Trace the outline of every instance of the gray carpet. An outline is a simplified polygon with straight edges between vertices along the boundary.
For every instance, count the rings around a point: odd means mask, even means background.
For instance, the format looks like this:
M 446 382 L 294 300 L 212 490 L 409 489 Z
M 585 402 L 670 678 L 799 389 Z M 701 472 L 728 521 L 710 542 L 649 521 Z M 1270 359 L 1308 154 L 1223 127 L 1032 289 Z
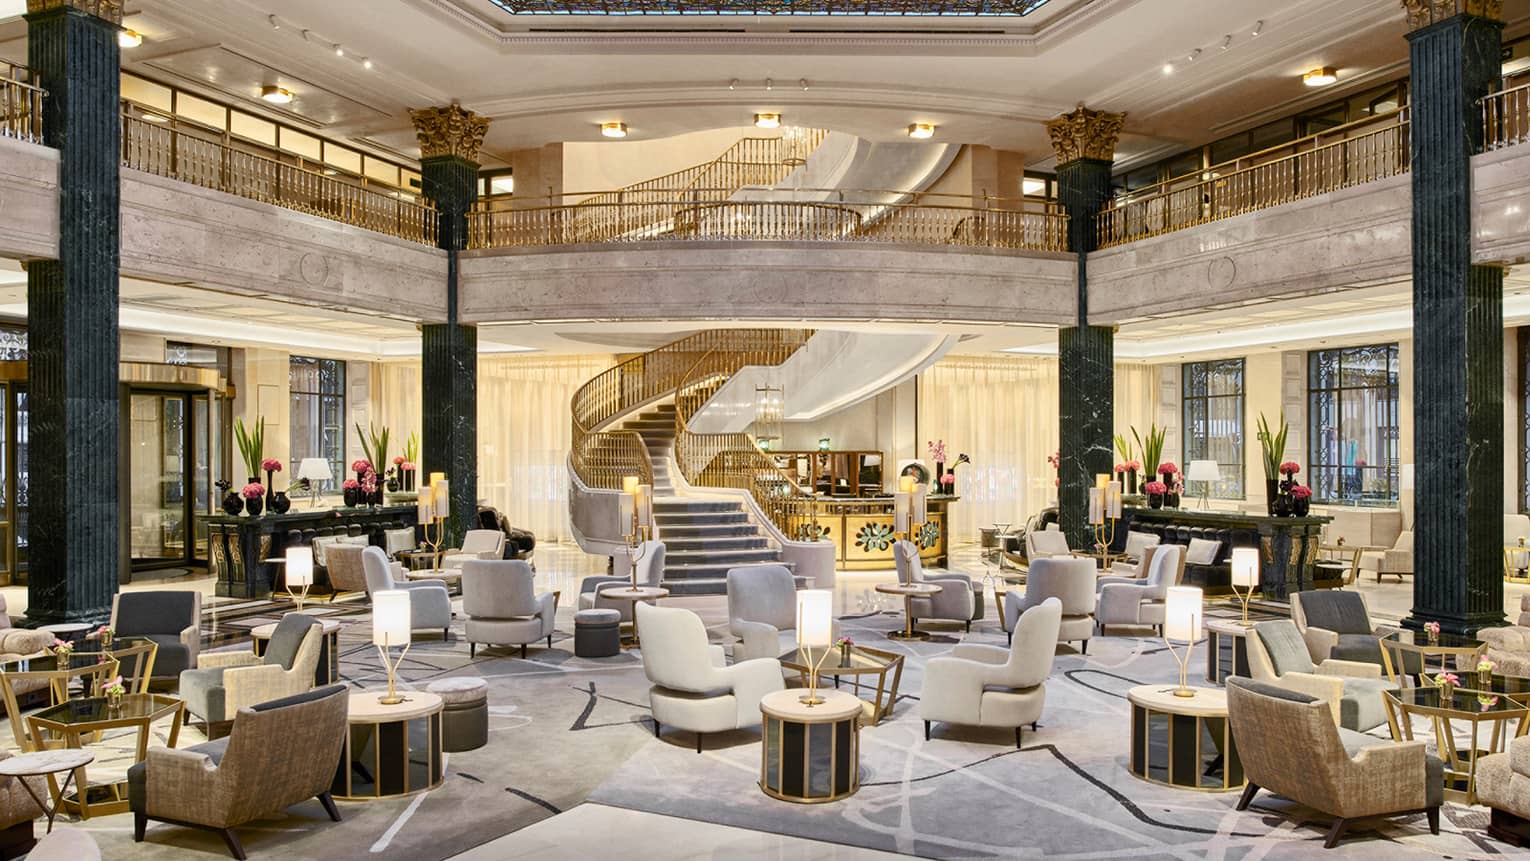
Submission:
M 689 732 L 653 737 L 642 670 L 633 654 L 597 661 L 574 658 L 571 639 L 561 633 L 552 650 L 534 647 L 525 662 L 509 650 L 491 650 L 469 663 L 466 643 L 425 636 L 411 648 L 403 673 L 409 688 L 449 675 L 481 675 L 491 686 L 490 744 L 481 750 L 449 755 L 444 786 L 432 792 L 403 799 L 341 804 L 343 823 L 328 823 L 315 801 L 293 807 L 286 817 L 240 829 L 251 857 L 443 859 L 586 801 L 929 857 L 1188 858 L 1294 858 L 1320 854 L 1321 829 L 1270 813 L 1286 804 L 1265 794 L 1247 814 L 1232 811 L 1238 793 L 1195 793 L 1158 787 L 1128 775 L 1125 690 L 1142 682 L 1172 682 L 1177 670 L 1158 639 L 1114 636 L 1093 640 L 1087 658 L 1063 648 L 1054 671 L 1040 731 L 1026 733 L 1025 750 L 1015 751 L 1010 731 L 937 726 L 934 740 L 925 743 L 916 709 L 922 663 L 960 639 L 959 628 L 933 642 L 906 646 L 880 636 L 902 623 L 896 615 L 844 619 L 849 634 L 871 645 L 910 653 L 894 717 L 862 732 L 862 791 L 844 802 L 806 807 L 768 799 L 758 788 L 759 731 L 712 735 L 698 756 Z M 1438 838 L 1429 834 L 1421 816 L 1358 832 L 1327 857 L 1448 858 L 1530 857 L 1485 837 L 1486 809 L 1447 806 Z M 225 858 L 219 838 L 193 830 L 152 823 L 145 844 L 133 844 L 129 815 L 84 822 L 110 859 Z M 342 671 L 360 689 L 384 685 L 366 617 L 342 617 Z M 967 637 L 1002 644 L 1003 635 L 991 621 Z M 570 613 L 562 608 L 559 630 L 571 630 Z M 201 740 L 195 731 L 182 734 L 182 747 Z M 1195 655 L 1197 675 L 1204 657 L 1204 644 Z

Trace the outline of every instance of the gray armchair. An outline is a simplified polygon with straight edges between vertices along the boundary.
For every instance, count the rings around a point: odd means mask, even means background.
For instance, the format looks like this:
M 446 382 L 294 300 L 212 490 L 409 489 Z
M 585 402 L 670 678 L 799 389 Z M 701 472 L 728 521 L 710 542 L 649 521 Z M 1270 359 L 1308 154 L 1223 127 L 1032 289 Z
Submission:
M 1034 731 L 1042 713 L 1045 697 L 1044 683 L 1050 674 L 1054 661 L 1063 605 L 1055 598 L 1050 598 L 1020 615 L 1010 648 L 965 643 L 956 645 L 949 656 L 932 657 L 926 665 L 919 709 L 928 741 L 933 721 L 969 725 L 1014 728 L 1017 749 L 1022 743 L 1022 725 L 1031 724 Z
M 1320 663 L 1330 658 L 1383 665 L 1381 638 L 1396 635 L 1400 628 L 1376 625 L 1370 619 L 1364 598 L 1360 593 L 1337 590 L 1315 590 L 1293 593 L 1290 598 L 1292 620 L 1302 634 L 1313 663 Z
M 619 576 L 599 575 L 582 578 L 578 600 L 577 609 L 611 609 L 619 611 L 621 623 L 632 622 L 633 602 L 599 597 L 599 592 L 607 588 L 623 588 L 632 586 L 632 578 Z M 651 540 L 642 544 L 643 550 L 637 564 L 637 585 L 660 587 L 665 564 L 665 546 L 661 541 Z
M 220 832 L 232 856 L 240 860 L 246 857 L 234 827 L 279 813 L 294 804 L 317 796 L 333 822 L 341 819 L 329 791 L 347 732 L 348 687 L 333 685 L 239 710 L 227 738 L 183 749 L 150 747 L 145 760 L 128 769 L 128 798 L 134 817 L 134 842 L 144 841 L 148 819 Z
M 520 645 L 522 659 L 527 656 L 527 644 L 544 639 L 551 649 L 555 623 L 556 597 L 550 592 L 535 594 L 534 574 L 528 562 L 520 560 L 467 560 L 462 567 L 463 610 L 468 617 L 465 623 L 465 633 L 470 645 L 470 657 L 475 657 L 478 642 L 493 645 Z
M 155 590 L 150 591 L 120 592 L 114 597 L 110 625 L 116 636 L 141 638 L 153 641 L 158 646 L 153 669 L 153 680 L 176 679 L 183 670 L 197 667 L 201 639 L 200 630 L 201 592 L 187 590 Z
M 941 587 L 941 591 L 928 598 L 913 597 L 908 604 L 914 620 L 929 619 L 961 622 L 970 632 L 971 622 L 982 618 L 981 590 L 974 590 L 970 576 L 953 572 L 944 572 L 931 576 L 924 574 L 917 545 L 910 541 L 900 540 L 894 544 L 894 555 L 899 583 L 906 584 L 927 583 Z
M 179 692 L 188 713 L 204 720 L 211 731 L 214 726 L 233 719 L 239 709 L 307 691 L 312 689 L 323 641 L 321 621 L 305 614 L 289 613 L 278 622 L 263 656 L 256 656 L 253 651 L 210 652 L 201 656 L 200 666 L 180 673 Z
M 1347 729 L 1365 733 L 1387 721 L 1382 692 L 1397 686 L 1381 677 L 1381 667 L 1374 663 L 1346 661 L 1330 658 L 1318 663 L 1312 661 L 1305 642 L 1293 621 L 1285 618 L 1256 623 L 1249 635 L 1245 637 L 1250 676 L 1255 680 L 1320 699 L 1331 708 L 1333 722 Z
M 438 629 L 443 631 L 443 638 L 449 638 L 452 613 L 450 594 L 444 581 L 434 579 L 410 581 L 393 577 L 402 570 L 387 558 L 386 554 L 380 547 L 370 546 L 363 549 L 361 554 L 368 595 L 384 590 L 404 590 L 410 593 L 412 629 Z
M 1113 625 L 1153 626 L 1160 629 L 1164 622 L 1165 603 L 1168 588 L 1178 583 L 1184 569 L 1184 547 L 1176 544 L 1158 545 L 1152 555 L 1147 575 L 1141 582 L 1110 582 L 1100 589 L 1096 619 L 1102 633 Z
M 729 570 L 727 576 L 727 597 L 730 633 L 742 641 L 733 646 L 733 658 L 735 662 L 758 658 L 778 658 L 796 646 L 796 586 L 794 577 L 788 569 L 779 565 L 753 565 Z
M 1081 653 L 1087 653 L 1087 644 L 1093 633 L 1096 598 L 1094 587 L 1096 567 L 1093 560 L 1084 558 L 1040 558 L 1031 563 L 1023 594 L 1018 590 L 1012 590 L 1004 602 L 1003 627 L 1011 641 L 1019 619 L 1029 610 L 1055 598 L 1060 604 L 1060 618 L 1056 642 L 1079 642 Z
M 1334 817 L 1324 845 L 1332 849 L 1354 819 L 1425 812 L 1431 833 L 1439 834 L 1439 814 L 1443 799 L 1443 762 L 1426 752 L 1423 742 L 1393 742 L 1334 727 L 1327 705 L 1319 697 L 1233 676 L 1227 683 L 1228 720 L 1248 782 L 1236 808 L 1245 811 L 1261 788 Z

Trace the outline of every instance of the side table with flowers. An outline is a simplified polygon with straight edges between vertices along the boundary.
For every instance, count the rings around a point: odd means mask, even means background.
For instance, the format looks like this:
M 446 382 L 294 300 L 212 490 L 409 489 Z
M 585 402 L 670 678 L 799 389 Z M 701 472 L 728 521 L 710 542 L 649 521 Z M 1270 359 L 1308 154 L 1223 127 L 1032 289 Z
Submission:
M 123 698 L 126 692 L 122 677 L 118 675 L 107 681 L 102 688 L 102 694 L 106 697 L 108 708 L 111 714 L 115 715 L 120 712 Z

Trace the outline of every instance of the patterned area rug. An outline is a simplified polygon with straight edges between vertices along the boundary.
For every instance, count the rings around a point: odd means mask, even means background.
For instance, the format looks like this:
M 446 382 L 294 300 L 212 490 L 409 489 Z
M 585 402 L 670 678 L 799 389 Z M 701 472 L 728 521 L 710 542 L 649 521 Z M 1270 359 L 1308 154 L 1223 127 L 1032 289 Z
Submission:
M 315 801 L 295 806 L 284 816 L 240 829 L 251 856 L 302 859 L 391 857 L 438 861 L 589 800 L 622 807 L 929 857 L 968 858 L 1435 858 L 1530 857 L 1485 836 L 1486 809 L 1447 805 L 1439 837 L 1430 835 L 1421 815 L 1357 831 L 1332 853 L 1321 852 L 1322 823 L 1273 815 L 1288 804 L 1264 794 L 1246 814 L 1232 810 L 1238 794 L 1171 790 L 1138 780 L 1126 772 L 1128 708 L 1123 693 L 1137 683 L 1173 683 L 1178 669 L 1158 638 L 1117 636 L 1093 639 L 1086 657 L 1060 648 L 1039 732 L 1026 731 L 1024 749 L 1016 751 L 1010 731 L 938 726 L 927 743 L 916 711 L 924 662 L 965 637 L 957 627 L 929 642 L 910 645 L 885 639 L 885 632 L 901 627 L 901 617 L 886 612 L 846 618 L 841 623 L 856 640 L 909 656 L 894 715 L 862 733 L 862 790 L 842 803 L 806 806 L 770 800 L 759 789 L 759 730 L 710 735 L 700 756 L 689 733 L 667 731 L 655 740 L 647 706 L 647 685 L 636 653 L 592 661 L 573 656 L 571 611 L 563 607 L 553 650 L 532 647 L 529 660 L 519 660 L 517 650 L 491 649 L 469 662 L 459 623 L 451 641 L 425 635 L 410 649 L 403 671 L 404 688 L 422 688 L 436 677 L 480 676 L 490 683 L 490 743 L 480 750 L 448 755 L 445 783 L 435 791 L 411 797 L 340 805 L 344 821 L 330 824 Z M 152 823 L 145 844 L 132 843 L 130 815 L 95 818 L 85 823 L 111 860 L 222 858 L 222 842 L 212 834 Z M 373 691 L 385 684 L 366 615 L 342 615 L 342 674 L 356 687 Z M 1005 640 L 991 617 L 964 639 L 1001 645 Z M 131 740 L 113 739 L 113 766 L 126 768 Z M 1195 653 L 1192 678 L 1203 673 L 1204 646 Z M 203 739 L 190 728 L 180 736 L 183 748 Z M 302 752 L 273 751 L 273 758 Z

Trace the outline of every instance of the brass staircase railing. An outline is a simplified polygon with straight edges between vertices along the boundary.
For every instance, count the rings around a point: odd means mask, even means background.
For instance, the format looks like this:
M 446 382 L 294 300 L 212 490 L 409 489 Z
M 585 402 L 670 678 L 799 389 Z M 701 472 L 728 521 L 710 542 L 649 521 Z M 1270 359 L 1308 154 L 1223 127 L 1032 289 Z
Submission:
M 698 333 L 619 363 L 580 386 L 571 400 L 572 422 L 571 467 L 587 487 L 612 490 L 621 488 L 624 476 L 639 476 L 644 483 L 652 484 L 652 467 L 644 440 L 634 431 L 604 430 L 610 423 L 648 403 L 676 394 L 700 361 L 712 354 L 732 355 L 735 370 L 748 364 L 774 364 L 775 346 L 784 339 L 798 346 L 806 337 L 783 330 L 714 330 Z
M 36 76 L 28 67 L 0 61 L 5 70 L 0 78 L 0 136 L 9 137 L 36 143 L 42 142 L 42 107 L 46 92 L 35 84 Z
M 1491 150 L 1530 142 L 1530 83 L 1502 91 L 1492 93 L 1480 100 L 1483 115 L 1484 131 L 1484 149 Z

